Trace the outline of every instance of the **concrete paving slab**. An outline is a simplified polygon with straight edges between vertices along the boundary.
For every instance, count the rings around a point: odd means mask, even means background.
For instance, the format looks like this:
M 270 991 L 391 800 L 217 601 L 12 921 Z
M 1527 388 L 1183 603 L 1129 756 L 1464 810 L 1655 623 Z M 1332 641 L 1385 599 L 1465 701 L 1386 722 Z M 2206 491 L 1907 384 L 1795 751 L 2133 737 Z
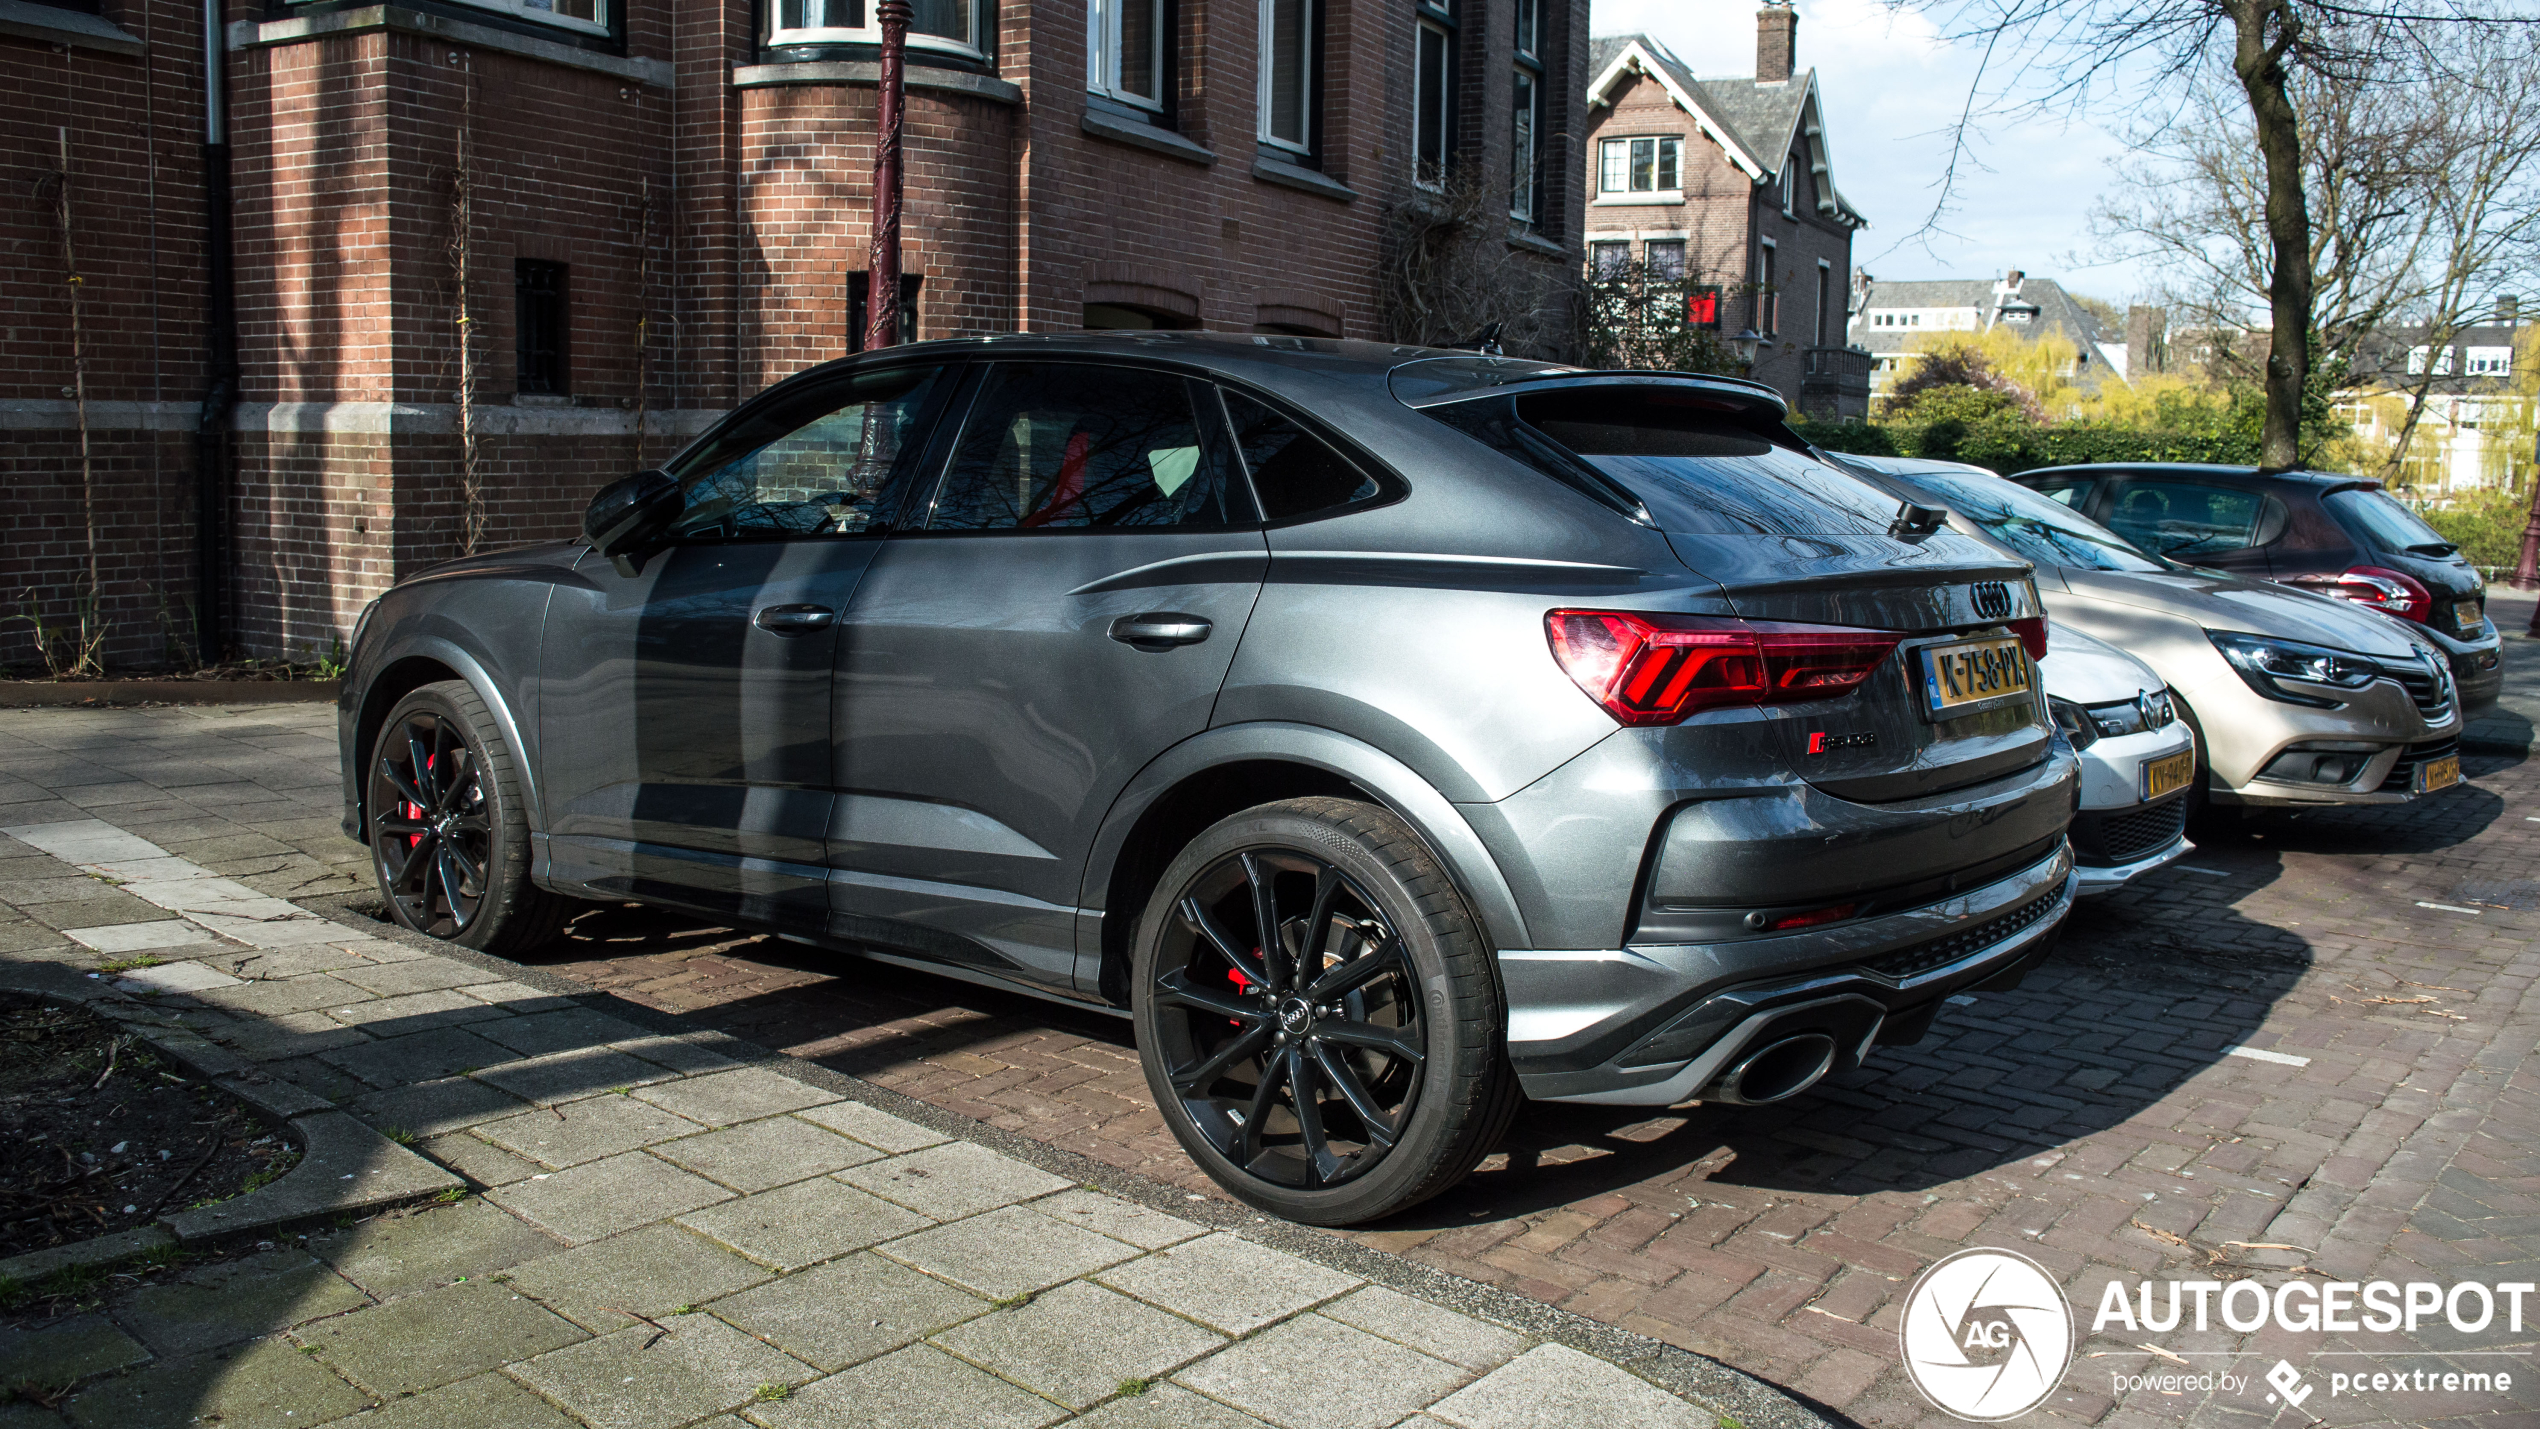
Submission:
M 550 1056 L 504 1062 L 478 1073 L 479 1078 L 539 1105 L 573 1100 L 622 1087 L 632 1088 L 669 1079 L 675 1074 L 649 1062 L 613 1050 L 586 1049 Z
M 502 981 L 501 975 L 465 962 L 439 957 L 426 957 L 394 963 L 349 967 L 337 974 L 344 980 L 382 997 L 455 988 L 470 984 Z
M 437 1136 L 522 1113 L 526 1104 L 520 1099 L 470 1076 L 451 1076 L 359 1096 L 353 1103 L 354 1110 L 367 1122 L 383 1129 L 398 1129 L 420 1136 Z
M 1429 1408 L 1431 1415 L 1459 1429 L 1573 1429 L 1580 1425 L 1631 1425 L 1639 1429 L 1716 1429 L 1717 1418 L 1615 1366 L 1561 1345 L 1547 1344 L 1535 1348 Z
M 150 1352 L 101 1313 L 73 1316 L 38 1329 L 0 1328 L 0 1392 L 29 1386 L 49 1391 L 150 1359 Z
M 951 1220 L 1066 1189 L 1073 1183 L 973 1143 L 955 1142 L 892 1158 L 861 1164 L 839 1173 L 838 1178 L 940 1220 Z
M 367 1407 L 369 1398 L 286 1340 L 264 1339 L 238 1348 L 159 1363 L 104 1380 L 72 1397 L 65 1406 L 69 1420 L 81 1429 L 139 1429 L 143 1426 L 217 1425 L 219 1429 L 295 1429 L 332 1420 Z
M 1226 1343 L 1224 1337 L 1184 1319 L 1087 1282 L 1077 1281 L 1055 1287 L 1022 1306 L 995 1312 L 933 1336 L 934 1343 L 1023 1387 L 1078 1410 L 1113 1396 L 1125 1380 L 1154 1380 Z
M 481 1187 L 505 1185 L 545 1173 L 544 1167 L 462 1132 L 456 1132 L 424 1140 L 417 1146 L 424 1154 Z
M 1207 1227 L 1084 1187 L 1030 1202 L 1029 1208 L 1063 1223 L 1073 1225 L 1152 1251 L 1206 1234 Z
M 511 1285 L 595 1332 L 611 1332 L 638 1322 L 636 1316 L 663 1317 L 683 1306 L 714 1302 L 767 1280 L 771 1272 L 689 1231 L 667 1224 L 653 1225 L 514 1267 L 509 1273 Z
M 628 1039 L 611 1044 L 618 1050 L 637 1056 L 683 1075 L 692 1075 L 737 1067 L 743 1064 L 700 1045 L 690 1038 L 661 1035 L 650 1035 Z
M 388 998 L 373 998 L 366 990 L 354 989 L 356 996 L 341 1004 L 319 1009 L 350 1026 L 358 1026 L 382 1038 L 408 1035 L 443 1026 L 461 1026 L 509 1015 L 455 991 L 440 990 Z
M 159 1354 L 174 1357 L 236 1343 L 370 1303 L 367 1297 L 318 1259 L 295 1249 L 278 1249 L 204 1267 L 169 1282 L 145 1287 L 115 1309 L 120 1324 Z
M 1280 1323 L 1181 1372 L 1176 1378 L 1185 1385 L 1285 1429 L 1386 1429 L 1470 1379 L 1465 1369 L 1311 1313 Z
M 1115 1399 L 1070 1422 L 1082 1429 L 1262 1429 L 1262 1422 L 1174 1384 L 1154 1385 L 1142 1394 Z M 1624 1426 L 1604 1426 L 1600 1429 L 1624 1429 Z
M 673 1112 L 709 1126 L 724 1126 L 838 1100 L 838 1096 L 762 1067 L 746 1066 L 651 1086 L 636 1095 Z
M 296 1337 L 353 1383 L 387 1399 L 472 1377 L 506 1363 L 587 1339 L 586 1331 L 506 1286 L 491 1280 L 470 1279 L 303 1326 Z
M 768 1282 L 712 1303 L 711 1313 L 826 1371 L 867 1360 L 990 1311 L 990 1302 L 873 1253 L 860 1253 Z
M 0 828 L 0 832 L 69 864 L 164 857 L 163 849 L 98 818 L 34 824 L 18 824 Z M 62 782 L 60 771 L 37 772 L 45 760 L 14 761 L 21 776 L 57 788 Z
M 636 1150 L 485 1192 L 496 1204 L 541 1226 L 569 1242 L 579 1244 L 731 1198 L 731 1192 Z
M 487 1003 L 500 1006 L 520 1016 L 578 1008 L 579 1004 L 571 999 L 515 981 L 498 981 L 468 986 L 465 990 L 468 996 Z
M 524 1011 L 524 1003 L 505 1003 L 516 1014 L 509 1020 L 483 1028 L 483 1035 L 503 1044 L 517 1057 L 538 1057 L 640 1038 L 642 1031 L 629 1022 L 568 1003 L 554 1010 Z
M 358 1045 L 373 1039 L 359 1029 L 346 1027 L 320 1012 L 306 1011 L 282 1014 L 259 1014 L 236 1018 L 227 1024 L 210 1030 L 210 1036 L 243 1056 L 259 1061 L 272 1061 L 305 1056 Z
M 829 1128 L 888 1153 L 897 1154 L 947 1142 L 953 1138 L 860 1102 L 850 1100 L 809 1108 L 799 1113 L 804 1119 Z
M 180 919 L 157 920 L 61 930 L 64 935 L 101 954 L 115 955 L 216 942 L 213 935 L 193 923 Z
M 572 1166 L 698 1132 L 697 1124 L 625 1095 L 605 1094 L 540 1108 L 478 1125 L 474 1132 L 491 1143 L 555 1168 Z
M 780 1402 L 754 1407 L 751 1417 L 773 1429 L 940 1429 L 957 1423 L 968 1429 L 1038 1429 L 1066 1416 L 1066 1410 L 927 1345 L 915 1345 L 830 1376 Z
M 412 1294 L 466 1277 L 477 1278 L 562 1251 L 562 1243 L 475 1197 L 456 1204 L 382 1215 L 346 1229 L 312 1237 L 305 1248 L 362 1289 L 381 1299 Z
M 777 1116 L 667 1142 L 655 1148 L 655 1154 L 746 1194 L 879 1159 L 881 1152 L 791 1116 Z
M 224 1009 L 270 1015 L 314 1011 L 343 1006 L 363 995 L 362 991 L 338 980 L 325 972 L 311 972 L 264 979 L 253 979 L 237 987 L 208 990 L 198 1000 Z M 252 950 L 241 950 L 243 956 Z
M 1116 1289 L 1208 1324 L 1228 1334 L 1242 1335 L 1362 1284 L 1360 1280 L 1221 1232 L 1159 1251 L 1102 1274 L 1099 1278 Z
M 814 1376 L 814 1369 L 706 1315 L 686 1315 L 663 1321 L 663 1330 L 643 1325 L 541 1355 L 511 1368 L 513 1375 L 599 1429 L 664 1429 L 754 1401 L 760 1385 L 796 1386 Z M 957 1417 L 928 1426 L 933 1429 L 964 1421 Z
M 928 1226 L 928 1218 L 824 1176 L 680 1215 L 678 1222 L 766 1265 L 788 1271 L 865 1248 Z
M 408 1398 L 393 1399 L 357 1421 L 361 1429 L 580 1429 L 579 1425 L 538 1395 L 499 1373 L 487 1373 Z
M 1497 1367 L 1530 1347 L 1533 1341 L 1519 1333 L 1380 1286 L 1367 1286 L 1321 1308 L 1321 1314 L 1477 1373 Z
M 1138 1255 L 1136 1248 L 1078 1227 L 1060 1224 L 1021 1207 L 1007 1207 L 891 1242 L 882 1247 L 883 1253 L 995 1300 L 1038 1291 Z
M 92 881 L 84 881 L 89 890 L 78 897 L 44 901 L 13 897 L 11 901 L 33 919 L 55 930 L 154 920 L 163 916 L 162 910 L 140 899 L 129 897 Z
M 295 1118 L 292 1124 L 302 1143 L 302 1160 L 280 1179 L 235 1198 L 165 1216 L 164 1223 L 183 1243 L 208 1242 L 382 1206 L 398 1205 L 462 1187 L 447 1170 L 396 1144 L 349 1115 L 330 1111 Z
M 507 1050 L 460 1027 L 438 1027 L 401 1036 L 380 1036 L 378 1024 L 366 1029 L 375 1034 L 370 1042 L 317 1054 L 321 1059 L 370 1085 L 385 1089 L 398 1088 L 504 1062 L 508 1057 Z
M 240 985 L 242 980 L 229 976 L 199 962 L 187 961 L 171 961 L 158 966 L 134 968 L 117 975 L 116 984 L 126 991 L 180 992 L 185 993 Z

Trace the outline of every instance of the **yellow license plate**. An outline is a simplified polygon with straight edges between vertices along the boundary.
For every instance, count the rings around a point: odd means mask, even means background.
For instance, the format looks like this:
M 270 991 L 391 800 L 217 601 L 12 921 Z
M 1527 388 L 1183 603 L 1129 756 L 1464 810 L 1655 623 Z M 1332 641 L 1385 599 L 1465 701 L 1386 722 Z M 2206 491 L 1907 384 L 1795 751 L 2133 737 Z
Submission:
M 2414 792 L 2421 793 L 2439 790 L 2457 785 L 2461 779 L 2460 760 L 2457 754 L 2426 760 L 2418 766 L 2414 782 Z
M 1925 696 L 1929 713 L 1936 718 L 1951 718 L 2029 695 L 2032 688 L 2031 666 L 2019 637 L 1989 637 L 1926 648 L 1922 652 Z
M 2193 777 L 2195 769 L 2195 752 L 2191 749 L 2144 763 L 2145 801 L 2156 800 L 2186 786 Z

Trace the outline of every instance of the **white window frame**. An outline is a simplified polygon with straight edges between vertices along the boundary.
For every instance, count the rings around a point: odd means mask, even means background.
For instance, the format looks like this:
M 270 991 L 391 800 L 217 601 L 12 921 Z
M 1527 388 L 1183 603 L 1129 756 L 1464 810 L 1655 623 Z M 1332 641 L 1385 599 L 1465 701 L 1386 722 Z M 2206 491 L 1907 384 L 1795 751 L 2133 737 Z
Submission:
M 2508 377 L 2512 375 L 2513 348 L 2509 346 L 2469 346 L 2464 349 L 2463 373 L 2467 376 Z
M 1761 334 L 1778 337 L 1780 333 L 1781 304 L 1777 284 L 1779 276 L 1779 257 L 1775 240 L 1759 239 L 1758 283 L 1756 290 L 1756 328 Z
M 2454 349 L 2449 346 L 2442 347 L 2439 351 L 2428 346 L 2417 346 L 2410 349 L 2407 360 L 2407 375 L 2426 375 L 2429 355 L 2433 357 L 2433 376 L 2449 376 L 2453 373 Z
M 1781 210 L 1784 218 L 1796 218 L 1794 185 L 1795 171 L 1798 157 L 1795 152 L 1786 158 L 1782 171 L 1777 177 Z
M 766 44 L 771 47 L 818 44 L 855 43 L 881 44 L 882 36 L 875 0 L 863 0 L 865 23 L 859 26 L 807 26 L 789 29 L 781 27 L 782 0 L 769 0 Z M 967 12 L 971 38 L 964 40 L 918 32 L 912 28 L 905 38 L 912 51 L 934 51 L 972 59 L 983 59 L 985 53 L 978 43 L 982 7 L 988 0 L 960 0 Z M 613 0 L 596 0 L 604 8 Z M 484 3 L 484 0 L 465 0 L 465 3 Z M 807 7 L 816 0 L 803 0 Z M 498 3 L 494 8 L 509 8 Z
M 1431 191 L 1442 190 L 1453 152 L 1452 109 L 1454 78 L 1454 33 L 1445 26 L 1422 17 L 1416 24 L 1413 63 L 1413 102 L 1412 165 L 1414 186 Z M 1421 133 L 1433 103 L 1438 103 L 1439 172 L 1433 175 L 1421 174 Z M 1441 96 L 1428 95 L 1423 83 L 1422 47 L 1433 37 L 1440 48 Z
M 1166 109 L 1166 92 L 1170 83 L 1167 56 L 1172 37 L 1168 23 L 1170 10 L 1165 0 L 1093 0 L 1088 8 L 1087 91 L 1124 105 L 1159 113 Z M 1150 59 L 1158 93 L 1153 97 L 1138 95 L 1121 88 L 1122 39 L 1126 12 L 1133 7 L 1143 7 L 1149 14 L 1153 39 Z
M 1632 135 L 1600 140 L 1598 154 L 1598 205 L 1682 204 L 1684 149 L 1681 135 Z M 1633 162 L 1631 146 L 1645 143 L 1652 145 L 1651 168 L 1652 189 L 1631 188 Z M 1671 145 L 1675 152 L 1676 184 L 1671 187 L 1657 186 L 1664 167 L 1662 157 Z M 1620 181 L 1621 187 L 1608 187 L 1609 183 Z
M 1312 150 L 1316 118 L 1314 96 L 1317 57 L 1313 50 L 1321 0 L 1294 0 L 1302 8 L 1303 35 L 1298 58 L 1299 117 L 1302 133 L 1294 140 L 1273 133 L 1274 74 L 1273 70 L 1275 10 L 1280 0 L 1260 0 L 1258 31 L 1257 139 L 1261 143 L 1300 154 L 1309 154 Z
M 1513 69 L 1511 97 L 1512 153 L 1510 217 L 1526 224 L 1537 220 L 1541 142 L 1543 77 L 1531 67 L 1521 64 Z M 1527 98 L 1522 110 L 1516 100 L 1521 86 Z
M 1535 60 L 1540 55 L 1543 0 L 1515 0 L 1513 50 L 1518 57 Z
M 517 0 L 461 0 L 472 7 L 503 14 L 535 23 L 575 32 L 606 36 L 611 34 L 612 0 L 592 0 L 596 19 L 588 20 L 556 13 L 551 6 L 541 6 Z
M 1834 286 L 1831 274 L 1831 261 L 1820 258 L 1817 262 L 1818 278 L 1816 294 L 1816 311 L 1813 317 L 1814 346 L 1823 347 L 1827 345 L 1829 328 L 1828 315 L 1834 294 Z

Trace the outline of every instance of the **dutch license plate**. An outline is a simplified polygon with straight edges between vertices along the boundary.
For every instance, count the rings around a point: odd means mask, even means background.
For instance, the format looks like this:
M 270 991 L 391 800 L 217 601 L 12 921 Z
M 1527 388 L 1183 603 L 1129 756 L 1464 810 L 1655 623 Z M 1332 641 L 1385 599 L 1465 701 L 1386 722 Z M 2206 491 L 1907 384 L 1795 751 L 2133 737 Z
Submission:
M 2194 751 L 2190 749 L 2173 755 L 2146 762 L 2144 766 L 2145 801 L 2156 800 L 2187 785 L 2193 777 L 2195 766 Z
M 2008 698 L 2027 695 L 2032 687 L 2029 662 L 2019 637 L 1989 637 L 1922 649 L 1924 688 L 1929 714 L 1941 719 L 1987 707 Z
M 2476 600 L 2465 600 L 2457 603 L 2455 608 L 2456 629 L 2465 632 L 2474 631 L 2479 627 L 2483 619 L 2483 602 Z
M 2455 786 L 2461 781 L 2460 761 L 2457 753 L 2427 760 L 2417 767 L 2414 782 L 2414 792 L 2424 793 Z

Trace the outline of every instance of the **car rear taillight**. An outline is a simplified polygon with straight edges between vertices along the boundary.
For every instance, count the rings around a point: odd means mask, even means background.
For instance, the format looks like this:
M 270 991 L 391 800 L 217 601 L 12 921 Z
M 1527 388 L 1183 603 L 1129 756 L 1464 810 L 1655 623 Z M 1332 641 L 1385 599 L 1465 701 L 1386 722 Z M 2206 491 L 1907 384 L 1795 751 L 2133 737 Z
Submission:
M 2048 653 L 2048 621 L 2043 615 L 2011 621 L 2010 625 L 2018 634 L 2025 649 L 2032 661 L 2042 661 Z
M 2316 584 L 2312 587 L 2323 593 L 2419 623 L 2426 623 L 2433 605 L 2433 595 L 2425 585 L 2405 573 L 2381 567 L 2357 566 L 2347 570 L 2333 581 Z
M 1899 642 L 1899 634 L 1852 628 L 1634 612 L 1553 610 L 1545 618 L 1551 650 L 1567 675 L 1625 726 L 1672 724 L 1704 709 L 1810 701 L 1838 697 L 1858 687 Z

